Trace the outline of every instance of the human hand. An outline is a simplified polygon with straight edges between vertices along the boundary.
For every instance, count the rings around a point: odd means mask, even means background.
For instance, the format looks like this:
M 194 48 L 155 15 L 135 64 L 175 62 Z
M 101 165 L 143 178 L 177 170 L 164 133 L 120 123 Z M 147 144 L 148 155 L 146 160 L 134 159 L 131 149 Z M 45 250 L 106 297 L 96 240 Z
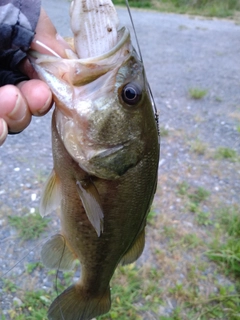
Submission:
M 14 133 L 20 132 L 28 126 L 31 120 L 32 115 L 37 116 L 41 116 L 46 114 L 52 106 L 52 94 L 47 84 L 37 78 L 37 75 L 26 57 L 19 66 L 19 70 L 30 78 L 30 80 L 21 82 L 16 85 L 6 85 L 0 88 L 0 145 L 3 144 L 9 132 Z M 49 54 L 50 53 L 40 46 L 39 46 L 38 41 L 42 42 L 56 52 L 59 56 L 64 57 L 66 56 L 65 49 L 69 48 L 65 41 L 58 35 L 56 30 L 44 10 L 42 9 L 36 29 L 36 34 L 32 42 L 31 47 L 32 49 L 40 52 Z

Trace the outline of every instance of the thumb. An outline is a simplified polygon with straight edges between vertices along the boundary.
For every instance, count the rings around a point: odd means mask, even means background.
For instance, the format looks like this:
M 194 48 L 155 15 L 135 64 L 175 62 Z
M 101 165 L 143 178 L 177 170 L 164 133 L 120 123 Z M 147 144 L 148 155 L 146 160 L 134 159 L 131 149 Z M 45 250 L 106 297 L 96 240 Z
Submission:
M 71 49 L 69 46 L 60 35 L 58 35 L 56 28 L 55 28 L 50 19 L 44 10 L 45 9 L 41 9 L 39 20 L 35 31 L 36 33 L 31 45 L 32 49 L 42 53 L 50 54 L 50 52 L 39 44 L 39 42 L 44 44 L 44 45 L 48 47 L 64 59 L 66 56 L 65 49 Z

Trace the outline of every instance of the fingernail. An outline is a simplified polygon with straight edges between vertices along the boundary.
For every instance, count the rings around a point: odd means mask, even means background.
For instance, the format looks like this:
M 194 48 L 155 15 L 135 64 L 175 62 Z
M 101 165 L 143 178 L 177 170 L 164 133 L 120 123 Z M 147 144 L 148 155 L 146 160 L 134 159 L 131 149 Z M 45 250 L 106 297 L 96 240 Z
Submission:
M 20 120 L 25 117 L 26 112 L 27 108 L 27 106 L 23 98 L 19 95 L 18 95 L 15 106 L 11 113 L 8 114 L 8 118 L 10 118 L 12 120 Z
M 56 40 L 59 41 L 64 42 L 64 38 L 58 33 L 56 33 Z
M 6 139 L 8 132 L 8 128 L 6 122 L 2 119 L 0 119 L 0 147 L 3 144 Z
M 43 115 L 47 112 L 50 107 L 52 100 L 52 93 L 49 89 L 49 96 L 45 103 L 43 107 L 39 109 L 37 113 L 34 115 L 39 115 L 39 116 Z

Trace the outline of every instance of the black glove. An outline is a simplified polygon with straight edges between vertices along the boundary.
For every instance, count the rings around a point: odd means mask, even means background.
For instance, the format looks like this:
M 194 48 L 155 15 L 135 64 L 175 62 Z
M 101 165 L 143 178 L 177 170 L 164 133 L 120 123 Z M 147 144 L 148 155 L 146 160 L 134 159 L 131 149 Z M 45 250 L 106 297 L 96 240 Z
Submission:
M 20 82 L 25 80 L 29 80 L 29 78 L 25 75 L 20 72 L 17 67 L 20 62 L 26 57 L 26 53 L 20 50 L 21 49 L 16 50 L 11 49 L 0 52 L 0 86 L 5 86 L 3 85 L 11 84 L 15 85 Z

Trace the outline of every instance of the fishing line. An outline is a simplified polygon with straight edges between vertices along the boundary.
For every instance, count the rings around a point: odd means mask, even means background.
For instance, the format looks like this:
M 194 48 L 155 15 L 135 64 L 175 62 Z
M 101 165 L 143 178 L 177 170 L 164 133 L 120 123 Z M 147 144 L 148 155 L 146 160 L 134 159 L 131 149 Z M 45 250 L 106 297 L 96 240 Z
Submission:
M 36 44 L 45 49 L 55 56 L 59 58 L 61 58 L 61 56 L 56 53 L 56 52 L 46 45 L 38 40 L 34 41 Z
M 154 99 L 151 88 L 148 82 L 147 83 L 149 92 L 151 99 L 151 103 L 154 110 L 155 120 L 157 128 L 158 136 L 160 137 L 159 119 L 159 115 L 158 112 Z
M 140 47 L 136 32 L 135 27 L 131 13 L 129 4 L 128 0 L 125 0 L 128 12 L 131 22 L 133 29 L 134 34 L 136 41 L 138 49 L 141 62 L 143 62 L 143 60 Z
M 36 245 L 28 250 L 28 253 L 25 255 L 15 264 L 5 273 L 1 276 L 5 276 L 11 271 L 26 258 L 30 253 L 30 252 L 39 247 L 42 243 L 46 241 L 47 238 L 45 238 Z M 49 236 L 48 238 L 50 238 Z
M 151 100 L 152 107 L 154 111 L 155 119 L 158 135 L 160 138 L 159 120 L 159 116 L 158 112 L 154 99 L 149 83 L 146 78 L 145 74 L 145 70 L 144 72 L 146 88 L 147 86 L 148 90 Z M 133 29 L 134 34 L 136 41 L 138 49 L 141 62 L 144 64 L 141 52 L 140 46 L 137 35 L 131 12 L 128 0 L 125 0 L 128 12 Z
M 57 299 L 56 297 L 58 304 L 61 315 L 61 317 L 63 320 L 65 319 L 63 314 L 62 311 L 61 304 L 60 306 L 59 299 L 58 283 L 58 279 L 59 271 L 61 270 L 59 270 L 63 257 L 66 246 L 66 240 L 60 233 L 60 235 L 63 239 L 64 244 L 62 254 L 60 259 L 59 262 L 55 278 L 56 283 L 56 287 Z

